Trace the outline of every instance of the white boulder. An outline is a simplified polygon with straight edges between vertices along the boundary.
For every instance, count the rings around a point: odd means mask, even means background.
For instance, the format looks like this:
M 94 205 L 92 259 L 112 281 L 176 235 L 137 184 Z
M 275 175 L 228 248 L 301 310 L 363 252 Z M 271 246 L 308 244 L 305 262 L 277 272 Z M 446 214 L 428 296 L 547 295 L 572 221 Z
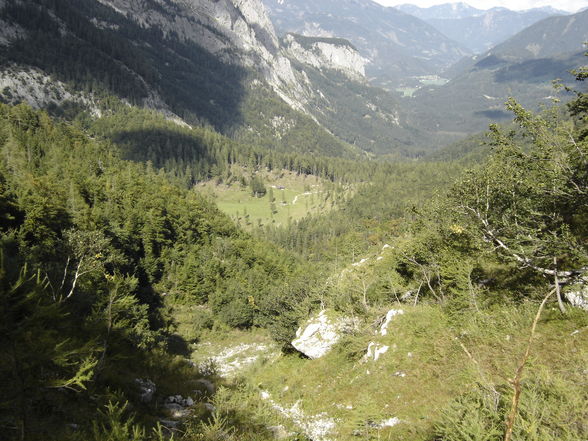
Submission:
M 296 339 L 292 341 L 292 346 L 305 355 L 312 359 L 320 358 L 330 351 L 330 350 L 339 340 L 343 334 L 353 329 L 352 321 L 347 318 L 338 316 L 334 313 L 328 313 L 323 309 L 317 316 L 313 317 L 303 326 L 299 328 L 296 334 Z
M 572 306 L 588 311 L 588 287 L 585 286 L 581 289 L 565 293 L 565 296 Z

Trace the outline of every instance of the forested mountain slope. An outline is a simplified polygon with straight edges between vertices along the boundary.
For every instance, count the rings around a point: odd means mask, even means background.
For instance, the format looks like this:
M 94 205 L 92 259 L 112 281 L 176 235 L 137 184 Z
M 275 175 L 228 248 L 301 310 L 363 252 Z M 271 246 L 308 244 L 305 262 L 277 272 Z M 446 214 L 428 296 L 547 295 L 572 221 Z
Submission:
M 465 59 L 453 68 L 453 79 L 443 86 L 424 88 L 416 92 L 413 100 L 407 102 L 416 111 L 409 123 L 420 124 L 419 129 L 435 131 L 442 137 L 462 134 L 476 130 L 482 130 L 493 121 L 504 121 L 510 116 L 502 109 L 509 96 L 514 96 L 528 107 L 535 108 L 548 104 L 554 98 L 568 100 L 573 96 L 561 90 L 555 92 L 552 80 L 559 79 L 567 85 L 574 83 L 569 71 L 584 63 L 582 43 L 588 39 L 588 12 L 584 11 L 570 16 L 548 18 L 530 27 L 484 54 L 470 59 Z
M 109 105 L 104 95 L 114 95 L 132 104 L 157 109 L 169 117 L 195 125 L 210 125 L 222 133 L 236 137 L 245 136 L 255 139 L 271 136 L 277 149 L 290 150 L 298 146 L 278 141 L 282 133 L 276 133 L 271 120 L 277 115 L 287 117 L 289 130 L 299 137 L 308 130 L 316 131 L 319 143 L 309 137 L 303 150 L 340 155 L 356 154 L 353 150 L 318 127 L 310 115 L 302 113 L 301 88 L 287 59 L 279 55 L 276 37 L 266 36 L 264 28 L 263 15 L 246 18 L 233 6 L 216 4 L 215 8 L 197 13 L 184 4 L 172 2 L 163 6 L 154 4 L 145 9 L 122 2 L 103 4 L 94 0 L 71 2 L 39 0 L 35 2 L 23 3 L 12 1 L 3 2 L 1 11 L 5 44 L 1 47 L 3 99 L 9 102 L 25 101 L 45 107 L 63 106 L 88 108 L 96 114 L 99 108 Z M 205 22 L 213 19 L 215 12 L 225 14 L 228 21 L 212 26 Z M 236 29 L 248 29 L 248 40 Z M 257 113 L 260 102 L 265 107 L 265 114 Z M 131 9 L 120 10 L 123 5 Z
M 325 360 L 309 361 L 291 353 L 256 365 L 251 380 L 285 403 L 302 395 L 308 415 L 317 415 L 335 400 L 345 405 L 327 410 L 341 420 L 313 440 L 324 440 L 329 432 L 341 439 L 354 439 L 355 430 L 374 431 L 367 421 L 398 418 L 393 425 L 377 427 L 378 433 L 421 440 L 451 440 L 455 433 L 486 431 L 501 440 L 513 391 L 503 378 L 527 363 L 518 358 L 525 348 L 529 323 L 541 303 L 535 323 L 550 334 L 534 346 L 533 382 L 513 380 L 521 389 L 520 417 L 513 424 L 515 434 L 524 433 L 526 423 L 545 440 L 583 439 L 586 395 L 573 386 L 586 355 L 586 313 L 569 305 L 585 306 L 587 179 L 586 95 L 580 94 L 569 108 L 572 117 L 561 119 L 562 108 L 537 116 L 510 101 L 519 134 L 492 127 L 493 154 L 449 185 L 447 176 L 460 170 L 447 162 L 447 173 L 430 163 L 403 166 L 348 162 L 348 173 L 372 182 L 361 187 L 347 205 L 321 222 L 306 221 L 292 226 L 288 234 L 266 233 L 293 253 L 242 232 L 209 202 L 168 173 L 120 159 L 116 147 L 90 138 L 77 128 L 24 106 L 0 106 L 1 305 L 3 314 L 1 352 L 3 423 L 8 439 L 89 439 L 101 441 L 115 431 L 116 441 L 160 439 L 165 435 L 156 423 L 185 425 L 181 440 L 216 439 L 215 431 L 230 431 L 233 440 L 268 440 L 274 435 L 262 418 L 283 407 L 263 405 L 266 396 L 237 380 L 213 398 L 210 391 L 194 394 L 204 379 L 223 383 L 213 370 L 184 361 L 201 338 L 218 339 L 235 329 L 265 328 L 279 345 L 290 351 L 296 328 L 316 309 L 334 310 L 338 315 L 355 317 L 358 327 Z M 406 310 L 400 330 L 378 344 L 398 345 L 379 362 L 362 367 L 361 359 L 374 340 L 374 325 L 391 305 Z M 188 393 L 198 397 L 180 420 L 166 421 L 166 396 Z M 147 379 L 158 386 L 148 402 L 142 399 Z M 439 380 L 438 359 L 448 360 L 448 379 Z M 292 438 L 310 432 L 285 418 L 281 424 L 292 424 Z M 417 383 L 436 393 L 434 400 L 418 393 Z M 323 391 L 320 386 L 336 372 L 338 380 Z M 220 156 L 231 155 L 231 146 L 218 144 Z M 392 404 L 381 391 L 398 392 Z M 323 367 L 299 376 L 308 365 Z M 547 301 L 549 308 L 544 321 L 540 312 Z M 269 167 L 267 161 L 250 167 Z M 562 359 L 552 357 L 556 347 Z M 424 197 L 415 194 L 420 184 Z
M 529 431 L 544 441 L 584 439 L 586 392 L 577 386 L 585 374 L 587 314 L 578 307 L 586 308 L 588 146 L 585 94 L 580 93 L 570 106 L 536 115 L 509 101 L 518 133 L 491 127 L 493 154 L 450 184 L 446 178 L 462 166 L 446 162 L 447 173 L 430 163 L 402 165 L 337 160 L 337 174 L 367 181 L 347 204 L 323 222 L 291 224 L 290 235 L 267 234 L 292 252 L 241 231 L 211 203 L 172 174 L 145 164 L 123 161 L 113 144 L 88 137 L 80 128 L 24 106 L 0 105 L 0 305 L 3 317 L 0 345 L 2 424 L 7 439 L 122 441 L 163 440 L 170 431 L 185 441 L 230 439 L 258 441 L 272 439 L 276 423 L 292 438 L 351 440 L 360 434 L 449 441 L 466 433 L 474 439 L 482 432 L 495 441 L 511 430 L 518 438 Z M 230 340 L 236 335 L 255 341 L 257 334 L 242 331 L 254 328 L 266 331 L 287 354 L 273 353 L 235 379 L 221 378 L 213 362 L 188 363 L 192 350 L 207 346 L 199 339 Z M 356 324 L 325 358 L 311 361 L 291 352 L 296 330 L 316 310 L 324 311 L 322 317 L 348 317 Z M 239 154 L 220 137 L 206 147 L 221 158 Z M 389 335 L 377 330 L 390 308 L 403 310 Z M 365 356 L 375 345 L 388 347 L 377 361 Z M 177 131 L 178 136 L 211 137 L 213 133 Z M 270 167 L 269 155 L 257 164 L 253 153 L 251 168 Z M 90 121 L 78 120 L 96 135 L 101 127 Z M 322 169 L 308 157 L 304 167 Z M 105 122 L 103 136 L 115 125 Z M 439 362 L 446 368 L 440 377 Z
M 91 435 L 94 413 L 110 402 L 130 402 L 149 426 L 164 416 L 161 410 L 141 404 L 141 391 L 134 378 L 150 377 L 165 394 L 181 393 L 177 386 L 184 380 L 193 386 L 202 375 L 173 354 L 185 352 L 186 343 L 174 336 L 174 318 L 168 314 L 170 302 L 210 305 L 230 326 L 247 327 L 271 318 L 255 306 L 273 302 L 275 291 L 301 267 L 295 258 L 241 232 L 207 200 L 192 191 L 182 189 L 152 167 L 123 161 L 113 146 L 93 141 L 72 126 L 52 122 L 47 115 L 23 106 L 11 107 L 0 105 L 0 306 L 3 318 L 1 327 L 2 425 L 7 439 L 63 439 L 76 433 L 70 426 L 83 427 L 81 434 L 104 439 L 102 429 Z M 105 415 L 96 424 L 116 424 Z
M 258 0 L 79 0 L 0 0 L 0 85 L 0 257 L 0 434 L 9 441 L 226 441 L 400 439 L 415 441 L 509 440 L 574 441 L 588 438 L 588 391 L 585 387 L 588 343 L 588 101 L 585 91 L 569 91 L 569 104 L 549 100 L 540 114 L 526 109 L 513 98 L 506 102 L 513 122 L 421 160 L 415 154 L 422 132 L 409 128 L 394 98 L 366 82 L 364 60 L 352 42 L 339 38 L 289 34 L 278 40 Z M 245 231 L 201 191 L 203 180 L 212 192 L 235 186 L 257 202 L 266 196 L 272 215 Z M 526 76 L 520 90 L 552 72 L 533 68 L 536 59 L 488 56 L 467 72 L 513 87 L 512 77 Z M 462 97 L 450 82 L 448 102 L 427 103 L 419 124 L 440 140 L 472 131 L 468 115 L 450 122 Z M 295 199 L 312 198 L 324 189 L 328 209 L 310 210 L 296 220 L 288 217 L 289 201 L 276 201 L 277 179 L 290 177 L 300 183 Z M 330 344 L 321 357 L 302 349 L 297 341 L 309 336 Z M 571 32 L 585 16 L 577 13 L 572 21 L 555 23 L 552 34 Z M 555 72 L 576 59 L 567 54 L 547 59 Z M 286 211 L 282 224 L 271 222 L 276 202 Z M 586 81 L 588 70 L 575 62 L 574 78 Z
M 400 99 L 384 90 L 369 85 L 365 77 L 365 70 L 369 64 L 347 40 L 322 37 L 307 37 L 296 34 L 288 34 L 284 39 L 286 54 L 291 58 L 294 69 L 304 75 L 321 93 L 309 98 L 307 106 L 323 126 L 328 127 L 337 137 L 370 153 L 389 154 L 398 157 L 415 157 L 432 148 L 429 135 L 408 125 L 406 112 Z M 315 61 L 317 50 L 325 51 L 331 60 L 341 60 L 339 65 Z

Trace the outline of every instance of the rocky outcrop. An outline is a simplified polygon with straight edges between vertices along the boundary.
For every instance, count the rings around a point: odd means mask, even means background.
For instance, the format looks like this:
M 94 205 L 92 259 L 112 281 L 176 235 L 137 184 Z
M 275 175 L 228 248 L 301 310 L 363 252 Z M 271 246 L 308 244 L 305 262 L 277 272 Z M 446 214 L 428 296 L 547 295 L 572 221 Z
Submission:
M 370 342 L 367 349 L 366 353 L 362 359 L 363 362 L 373 361 L 377 361 L 381 355 L 385 354 L 388 350 L 389 346 L 373 342 Z
M 204 373 L 209 376 L 218 375 L 225 378 L 231 378 L 237 375 L 241 375 L 259 360 L 263 359 L 267 360 L 279 356 L 280 352 L 276 346 L 269 342 L 265 343 L 242 343 L 237 345 L 217 348 L 207 342 L 199 344 L 200 354 L 205 353 L 206 357 L 201 362 L 197 364 L 199 371 Z M 204 382 L 208 382 L 208 380 L 199 380 L 200 383 Z M 214 393 L 213 390 L 210 394 Z
M 385 318 L 380 327 L 379 333 L 383 336 L 387 335 L 388 329 L 388 327 L 393 318 L 394 317 L 398 315 L 404 314 L 404 311 L 399 309 L 392 309 L 387 312 L 387 313 Z
M 190 408 L 195 404 L 193 399 L 190 397 L 183 398 L 181 395 L 176 395 L 167 397 L 164 401 L 163 407 L 169 417 L 176 419 L 181 419 L 187 417 L 190 413 Z
M 365 363 L 371 361 L 376 361 L 384 354 L 388 351 L 389 347 L 390 346 L 375 342 L 370 342 L 367 349 L 365 354 L 361 361 Z M 404 310 L 398 309 L 390 309 L 382 320 L 381 324 L 375 332 L 376 335 L 385 336 L 388 334 L 388 328 L 392 320 L 395 316 L 404 314 Z
M 395 417 L 391 417 L 380 422 L 376 422 L 372 420 L 366 421 L 365 426 L 368 428 L 379 430 L 384 429 L 388 427 L 393 427 L 402 421 Z M 361 430 L 357 429 L 353 431 L 353 435 L 358 437 L 364 434 Z
M 349 332 L 354 328 L 353 323 L 349 318 L 342 317 L 331 311 L 322 310 L 319 314 L 308 320 L 305 325 L 299 328 L 296 334 L 296 339 L 292 341 L 292 346 L 303 354 L 312 359 L 320 358 L 329 352 L 334 345 L 339 341 L 343 334 Z
M 315 441 L 330 441 L 334 439 L 331 437 L 336 430 L 336 420 L 324 412 L 316 415 L 307 415 L 300 407 L 300 400 L 290 407 L 283 406 L 274 401 L 271 396 L 267 391 L 261 391 L 261 398 L 269 403 L 271 407 L 283 417 L 292 422 L 292 424 L 301 430 L 308 439 Z
M 278 439 L 278 440 L 291 438 L 294 434 L 289 433 L 285 428 L 283 425 L 277 425 L 275 426 L 269 426 L 268 425 L 267 430 L 272 433 L 274 439 Z
M 26 102 L 33 107 L 38 108 L 44 108 L 50 105 L 60 105 L 66 102 L 73 102 L 81 104 L 90 109 L 94 114 L 99 115 L 100 112 L 94 101 L 93 97 L 89 95 L 71 91 L 63 82 L 55 80 L 37 69 L 25 68 L 15 65 L 10 65 L 5 67 L 0 72 L 0 96 L 5 102 L 12 103 Z
M 365 77 L 365 67 L 368 60 L 361 56 L 355 47 L 354 47 L 346 40 L 335 38 L 313 38 L 292 34 L 288 34 L 284 39 L 284 45 L 288 55 L 299 62 L 310 65 L 318 69 L 331 69 L 338 70 L 354 80 L 363 80 Z

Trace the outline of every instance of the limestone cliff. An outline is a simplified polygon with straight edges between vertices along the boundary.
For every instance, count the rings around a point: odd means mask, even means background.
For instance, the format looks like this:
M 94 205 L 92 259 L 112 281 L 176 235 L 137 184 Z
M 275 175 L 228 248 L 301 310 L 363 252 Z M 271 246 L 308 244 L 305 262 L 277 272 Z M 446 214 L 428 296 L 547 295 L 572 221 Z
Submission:
M 338 70 L 354 80 L 363 80 L 365 77 L 365 67 L 368 60 L 361 56 L 355 47 L 350 44 L 347 40 L 335 38 L 318 38 L 306 37 L 294 34 L 288 34 L 284 39 L 284 45 L 288 55 L 298 61 L 312 66 L 319 69 L 324 68 Z

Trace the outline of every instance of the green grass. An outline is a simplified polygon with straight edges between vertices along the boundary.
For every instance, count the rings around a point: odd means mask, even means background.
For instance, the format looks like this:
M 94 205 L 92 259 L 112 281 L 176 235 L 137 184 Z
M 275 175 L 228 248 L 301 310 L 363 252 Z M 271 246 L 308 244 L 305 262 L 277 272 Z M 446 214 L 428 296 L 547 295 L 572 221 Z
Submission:
M 314 176 L 300 175 L 287 171 L 258 171 L 257 176 L 262 176 L 267 192 L 263 197 L 254 197 L 249 186 L 244 186 L 237 180 L 229 184 L 219 183 L 215 180 L 204 182 L 198 185 L 198 191 L 204 192 L 214 199 L 219 209 L 226 213 L 241 226 L 247 228 L 270 225 L 279 226 L 285 226 L 310 214 L 320 214 L 325 213 L 338 206 L 345 198 L 350 196 L 351 188 L 342 188 L 331 183 Z M 233 171 L 249 180 L 250 174 L 245 169 L 237 169 Z M 272 205 L 270 199 L 270 188 L 273 192 L 275 212 L 272 212 Z
M 414 93 L 419 89 L 415 87 L 404 87 L 400 88 L 397 88 L 396 91 L 400 93 L 405 97 L 411 97 L 415 94 Z

